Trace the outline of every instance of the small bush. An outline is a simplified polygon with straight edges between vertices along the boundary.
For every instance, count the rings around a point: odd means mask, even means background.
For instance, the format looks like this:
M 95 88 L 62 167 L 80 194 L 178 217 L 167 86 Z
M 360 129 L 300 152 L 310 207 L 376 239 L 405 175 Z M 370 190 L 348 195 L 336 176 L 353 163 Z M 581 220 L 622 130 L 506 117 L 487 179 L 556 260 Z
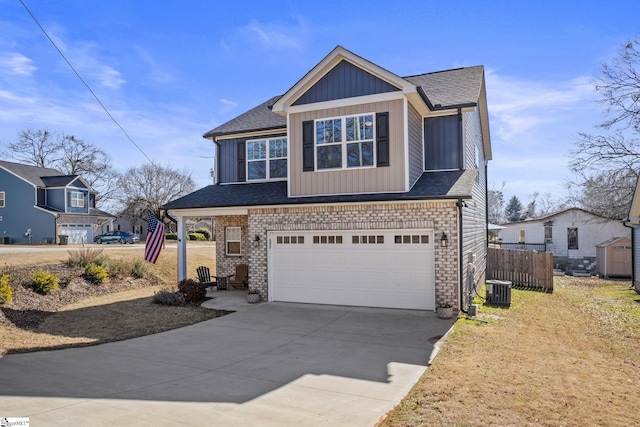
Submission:
M 148 265 L 143 259 L 139 258 L 135 258 L 131 260 L 131 275 L 136 278 L 141 278 L 145 277 L 148 271 Z
M 109 262 L 108 266 L 107 271 L 110 277 L 124 278 L 131 275 L 131 262 L 126 259 L 114 259 Z
M 192 232 L 187 235 L 188 239 L 188 240 L 199 241 L 205 241 L 207 240 L 205 236 L 205 235 L 202 234 L 197 232 Z
M 32 274 L 31 279 L 31 284 L 34 290 L 39 293 L 43 294 L 47 294 L 57 290 L 59 286 L 58 281 L 58 276 L 44 271 L 40 270 Z
M 9 283 L 10 279 L 10 275 L 4 273 L 0 278 L 0 305 L 7 303 L 12 299 L 13 294 L 13 290 Z
M 107 259 L 106 255 L 102 255 L 103 251 L 104 250 L 100 249 L 84 248 L 86 249 L 80 249 L 73 251 L 68 251 L 69 255 L 69 259 L 67 260 L 67 264 L 71 266 L 82 267 L 86 267 L 90 263 L 94 263 L 100 265 L 105 265 Z
M 85 268 L 84 273 L 86 279 L 94 283 L 100 284 L 101 283 L 108 278 L 108 274 L 105 268 L 99 265 L 93 263 L 89 263 Z
M 179 282 L 178 287 L 179 292 L 183 294 L 185 302 L 200 302 L 204 300 L 206 296 L 206 288 L 204 284 L 199 282 L 192 279 L 187 278 Z
M 211 231 L 208 229 L 204 227 L 203 227 L 196 229 L 196 233 L 198 233 L 204 235 L 207 241 L 211 239 Z
M 170 232 L 165 234 L 165 240 L 177 240 L 177 233 L 174 233 Z
M 185 299 L 182 293 L 178 292 L 173 292 L 166 290 L 160 290 L 154 294 L 152 301 L 157 304 L 167 305 L 172 306 L 180 306 L 185 304 Z

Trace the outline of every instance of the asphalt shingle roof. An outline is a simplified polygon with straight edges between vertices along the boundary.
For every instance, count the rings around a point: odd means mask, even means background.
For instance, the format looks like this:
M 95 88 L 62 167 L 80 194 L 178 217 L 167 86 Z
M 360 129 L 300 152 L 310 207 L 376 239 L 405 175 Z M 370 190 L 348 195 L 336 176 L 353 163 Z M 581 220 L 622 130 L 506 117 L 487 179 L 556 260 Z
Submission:
M 69 184 L 75 180 L 79 175 L 61 175 L 59 176 L 51 176 L 41 177 L 42 182 L 44 183 L 46 187 L 63 187 Z
M 270 108 L 281 96 L 275 96 L 267 101 L 204 134 L 204 138 L 209 138 L 224 134 L 229 134 L 252 130 L 262 130 L 286 127 L 286 118 L 272 112 Z
M 0 161 L 0 167 L 4 168 L 34 185 L 40 187 L 44 187 L 47 185 L 43 182 L 42 177 L 62 176 L 64 174 L 56 169 L 44 168 L 5 161 Z
M 218 185 L 210 185 L 183 197 L 170 202 L 162 207 L 166 209 L 216 208 L 233 207 L 263 206 L 289 204 L 342 203 L 357 202 L 422 200 L 448 198 L 469 198 L 477 173 L 476 169 L 466 171 L 453 171 L 425 172 L 410 191 L 405 193 L 385 193 L 354 195 L 337 195 L 288 198 L 287 193 L 287 181 Z

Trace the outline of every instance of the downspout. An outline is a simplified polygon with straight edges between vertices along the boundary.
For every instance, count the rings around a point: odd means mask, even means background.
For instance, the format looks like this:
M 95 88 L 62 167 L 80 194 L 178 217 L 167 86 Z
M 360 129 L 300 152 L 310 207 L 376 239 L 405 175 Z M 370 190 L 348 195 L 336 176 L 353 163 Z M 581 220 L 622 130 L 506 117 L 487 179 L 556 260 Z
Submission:
M 215 137 L 212 137 L 212 140 L 215 146 L 215 152 L 214 154 L 215 158 L 214 165 L 215 169 L 214 171 L 213 184 L 218 186 L 219 182 L 220 160 L 219 151 L 220 153 L 220 145 L 217 141 Z
M 462 212 L 463 202 L 462 198 L 458 198 L 458 200 L 456 204 L 458 212 L 458 247 L 459 279 L 459 303 L 460 309 L 463 313 L 468 314 L 464 307 L 464 282 L 463 259 L 463 223 Z
M 636 271 L 635 258 L 635 246 L 634 241 L 635 227 L 634 227 L 627 225 L 629 221 L 628 222 L 628 218 L 626 221 L 622 221 L 623 226 L 624 226 L 631 229 L 631 248 L 632 264 L 631 262 L 632 270 L 632 275 L 631 288 L 635 288 Z

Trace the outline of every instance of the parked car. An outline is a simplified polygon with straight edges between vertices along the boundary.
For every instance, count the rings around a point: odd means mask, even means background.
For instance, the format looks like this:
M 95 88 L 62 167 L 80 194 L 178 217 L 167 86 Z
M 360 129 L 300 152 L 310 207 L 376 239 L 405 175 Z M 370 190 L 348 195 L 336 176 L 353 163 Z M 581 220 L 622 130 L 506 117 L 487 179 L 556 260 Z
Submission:
M 123 231 L 113 231 L 100 235 L 99 235 L 94 238 L 94 242 L 98 244 L 107 243 L 118 243 L 123 244 L 128 243 L 132 244 L 140 241 L 139 235 L 134 233 Z

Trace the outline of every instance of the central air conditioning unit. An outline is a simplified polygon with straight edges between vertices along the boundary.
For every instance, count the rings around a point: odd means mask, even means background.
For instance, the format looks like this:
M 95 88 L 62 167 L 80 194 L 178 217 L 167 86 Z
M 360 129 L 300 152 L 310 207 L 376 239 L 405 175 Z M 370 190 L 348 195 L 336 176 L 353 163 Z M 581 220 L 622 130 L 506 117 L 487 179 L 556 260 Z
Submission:
M 511 302 L 511 289 L 512 283 L 511 281 L 495 280 L 486 280 L 486 303 L 494 305 L 510 306 Z

